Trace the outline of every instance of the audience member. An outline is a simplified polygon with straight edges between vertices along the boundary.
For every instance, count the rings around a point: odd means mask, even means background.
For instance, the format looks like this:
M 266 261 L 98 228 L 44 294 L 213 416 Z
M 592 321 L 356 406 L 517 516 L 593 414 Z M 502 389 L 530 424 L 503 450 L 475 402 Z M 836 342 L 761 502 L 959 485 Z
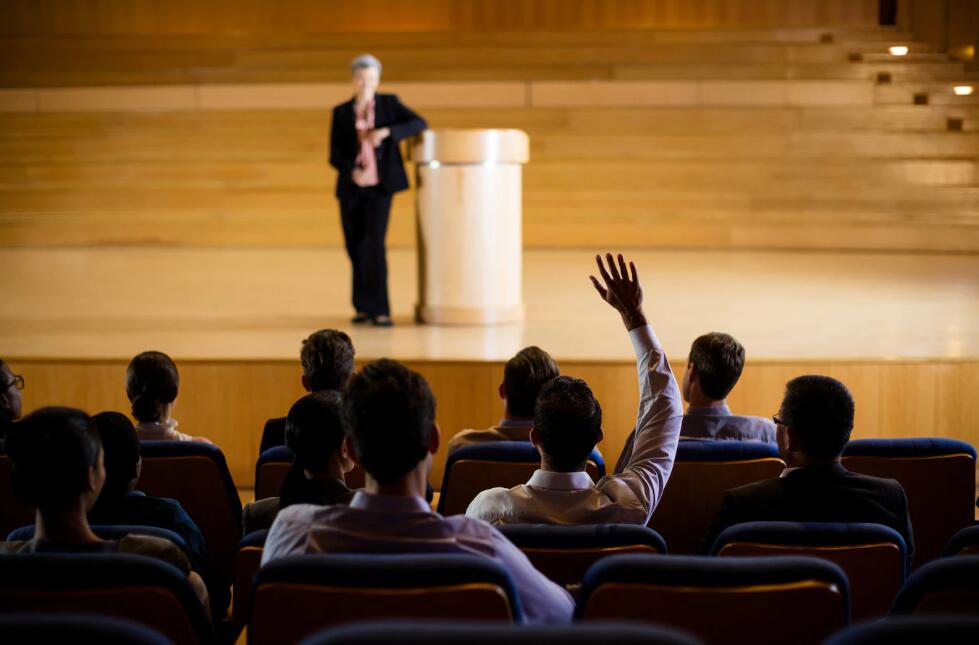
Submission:
M 534 422 L 534 409 L 537 397 L 543 385 L 560 374 L 558 365 L 548 353 L 536 346 L 531 346 L 523 349 L 505 364 L 503 381 L 499 387 L 499 395 L 504 405 L 504 416 L 498 425 L 485 430 L 464 430 L 458 433 L 448 442 L 448 454 L 464 446 L 493 441 L 527 441 Z
M 28 541 L 0 543 L 0 552 L 25 553 L 51 552 L 92 553 L 125 553 L 153 557 L 174 565 L 184 573 L 202 602 L 206 605 L 208 598 L 204 583 L 179 548 L 167 540 L 147 536 L 131 535 L 115 541 L 103 541 L 91 531 L 86 515 L 98 498 L 106 477 L 103 452 L 99 436 L 90 417 L 80 410 L 58 407 L 49 407 L 36 410 L 12 429 L 7 442 L 9 456 L 12 462 L 11 483 L 14 492 L 26 505 L 37 508 L 34 538 Z
M 345 476 L 354 466 L 345 437 L 341 417 L 342 398 L 338 391 L 321 391 L 306 395 L 293 405 L 287 417 L 285 435 L 286 444 L 296 457 L 283 483 L 280 495 L 246 504 L 243 515 L 244 534 L 270 527 L 280 509 L 299 504 L 331 505 L 348 503 L 354 494 L 346 485 Z
M 302 341 L 300 356 L 303 372 L 301 380 L 305 392 L 333 391 L 341 391 L 354 370 L 354 348 L 350 337 L 344 332 L 332 329 L 322 329 L 311 334 Z M 285 435 L 286 417 L 269 419 L 265 425 L 260 446 L 260 454 L 270 448 L 285 444 Z
M 140 440 L 163 440 L 212 442 L 204 437 L 193 437 L 176 430 L 178 423 L 171 417 L 179 386 L 179 375 L 175 364 L 165 353 L 154 351 L 146 351 L 134 357 L 127 368 L 126 381 L 127 395 L 132 405 L 132 413 L 137 422 L 136 429 Z
M 643 294 L 634 263 L 629 263 L 631 278 L 622 255 L 618 255 L 618 264 L 607 254 L 608 270 L 596 256 L 604 287 L 592 276 L 592 282 L 603 299 L 620 313 L 636 354 L 640 393 L 634 453 L 621 474 L 605 477 L 595 484 L 585 470 L 588 455 L 603 436 L 601 408 L 585 381 L 565 376 L 557 377 L 544 386 L 537 399 L 534 425 L 529 438 L 541 453 L 541 466 L 526 484 L 509 489 L 496 488 L 481 492 L 468 507 L 466 515 L 496 524 L 524 523 L 578 524 L 585 523 L 621 523 L 646 524 L 660 499 L 673 466 L 682 418 L 680 392 L 664 352 L 642 309 Z
M 22 376 L 13 373 L 9 365 L 0 358 L 0 452 L 2 452 L 4 440 L 13 422 L 20 418 L 22 411 L 22 398 L 21 391 L 24 386 L 24 380 Z
M 692 344 L 682 383 L 683 398 L 689 404 L 681 426 L 681 439 L 708 440 L 750 440 L 775 443 L 775 426 L 771 420 L 760 417 L 733 415 L 725 400 L 740 378 L 745 363 L 745 349 L 734 337 L 724 333 L 712 332 L 698 337 Z M 631 456 L 634 437 L 634 431 L 630 435 L 615 467 L 615 473 L 621 472 Z
M 157 527 L 170 530 L 182 537 L 187 544 L 192 568 L 200 574 L 207 587 L 215 618 L 223 617 L 230 600 L 230 593 L 207 551 L 203 534 L 177 500 L 149 496 L 136 489 L 142 465 L 139 440 L 133 424 L 125 415 L 118 412 L 103 412 L 93 416 L 92 420 L 101 440 L 104 458 L 105 481 L 97 500 L 87 515 L 89 523 L 96 525 L 128 525 Z
M 395 361 L 384 359 L 366 365 L 350 382 L 344 394 L 344 425 L 355 459 L 366 472 L 366 489 L 356 492 L 349 506 L 294 505 L 280 511 L 269 533 L 262 558 L 263 564 L 283 556 L 306 553 L 354 552 L 361 553 L 460 553 L 481 555 L 500 562 L 510 571 L 529 622 L 570 622 L 574 604 L 569 594 L 535 569 L 523 553 L 490 524 L 462 516 L 445 518 L 433 512 L 424 497 L 432 460 L 439 447 L 439 430 L 435 422 L 435 400 L 424 378 Z
M 913 553 L 913 537 L 906 495 L 901 485 L 895 480 L 878 478 L 850 472 L 841 463 L 841 455 L 849 439 L 853 426 L 855 404 L 845 384 L 826 376 L 807 375 L 788 381 L 778 415 L 775 420 L 779 450 L 787 466 L 779 478 L 752 483 L 728 491 L 720 511 L 705 539 L 703 549 L 708 550 L 723 529 L 734 524 L 755 521 L 867 522 L 886 525 L 900 532 L 907 543 L 909 561 Z

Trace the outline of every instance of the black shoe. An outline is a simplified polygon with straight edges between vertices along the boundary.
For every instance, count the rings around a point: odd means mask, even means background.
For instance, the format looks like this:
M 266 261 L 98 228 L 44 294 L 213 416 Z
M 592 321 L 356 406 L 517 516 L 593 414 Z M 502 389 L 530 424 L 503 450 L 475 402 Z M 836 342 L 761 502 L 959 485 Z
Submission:
M 372 325 L 379 327 L 393 327 L 394 323 L 392 319 L 388 316 L 377 316 L 371 319 Z
M 371 321 L 371 317 L 367 314 L 358 312 L 351 320 L 351 323 L 356 324 L 365 324 Z

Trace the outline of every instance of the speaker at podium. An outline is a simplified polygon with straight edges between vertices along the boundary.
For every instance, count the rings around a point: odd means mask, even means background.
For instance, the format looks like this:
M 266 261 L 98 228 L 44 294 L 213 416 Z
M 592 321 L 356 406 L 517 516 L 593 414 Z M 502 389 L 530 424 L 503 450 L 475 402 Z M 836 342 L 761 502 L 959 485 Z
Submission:
M 524 317 L 522 294 L 522 167 L 529 159 L 529 139 L 525 132 L 512 129 L 439 129 L 422 132 L 411 147 L 410 158 L 416 166 L 416 199 L 419 276 L 419 293 L 416 315 L 418 322 L 443 325 L 490 325 L 521 321 Z

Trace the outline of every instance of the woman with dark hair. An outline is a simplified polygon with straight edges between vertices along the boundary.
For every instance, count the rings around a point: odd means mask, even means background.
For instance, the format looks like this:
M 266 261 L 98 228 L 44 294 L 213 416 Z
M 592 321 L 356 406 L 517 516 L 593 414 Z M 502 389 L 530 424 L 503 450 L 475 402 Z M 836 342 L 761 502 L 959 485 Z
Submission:
M 202 579 L 192 568 L 184 553 L 172 543 L 160 538 L 130 534 L 118 540 L 103 541 L 91 531 L 86 515 L 98 498 L 106 479 L 102 447 L 99 435 L 90 417 L 79 409 L 51 407 L 35 411 L 13 427 L 7 438 L 8 455 L 11 461 L 11 486 L 15 495 L 27 505 L 36 508 L 35 535 L 30 541 L 0 542 L 0 553 L 29 553 L 52 552 L 83 553 L 124 553 L 153 557 L 167 562 L 183 572 L 200 599 L 207 607 L 208 595 Z
M 387 268 L 384 245 L 393 194 L 408 188 L 408 183 L 398 142 L 427 129 L 425 120 L 401 103 L 397 95 L 376 93 L 382 69 L 379 59 L 365 53 L 353 60 L 350 68 L 355 94 L 352 99 L 334 108 L 331 133 L 330 162 L 338 171 L 336 189 L 346 247 L 352 266 L 352 302 L 356 313 L 352 321 L 356 324 L 371 323 L 377 326 L 392 326 L 387 285 Z
M 175 364 L 168 355 L 157 351 L 146 351 L 134 357 L 127 368 L 126 379 L 126 389 L 128 398 L 132 405 L 132 415 L 137 421 L 136 429 L 140 440 L 164 440 L 213 442 L 203 437 L 193 437 L 176 430 L 178 423 L 171 417 L 179 386 L 179 375 Z

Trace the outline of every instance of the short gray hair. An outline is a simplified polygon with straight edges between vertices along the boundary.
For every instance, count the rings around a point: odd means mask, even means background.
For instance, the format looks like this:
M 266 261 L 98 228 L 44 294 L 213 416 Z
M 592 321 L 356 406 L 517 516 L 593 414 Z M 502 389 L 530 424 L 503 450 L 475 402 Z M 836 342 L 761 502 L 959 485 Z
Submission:
M 376 69 L 379 75 L 382 73 L 382 64 L 376 57 L 370 54 L 362 54 L 353 59 L 350 65 L 351 74 L 355 73 L 359 70 L 372 68 Z

